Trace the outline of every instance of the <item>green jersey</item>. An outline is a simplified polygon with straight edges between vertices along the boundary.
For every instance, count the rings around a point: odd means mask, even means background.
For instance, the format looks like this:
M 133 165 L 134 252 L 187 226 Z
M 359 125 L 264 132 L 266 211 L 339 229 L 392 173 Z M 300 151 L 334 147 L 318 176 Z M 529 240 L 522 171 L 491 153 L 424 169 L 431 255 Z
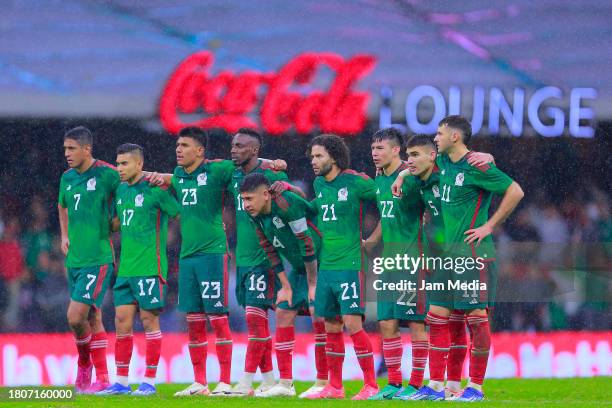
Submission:
M 440 182 L 439 187 L 441 198 L 441 205 L 444 222 L 445 238 L 445 247 L 451 256 L 480 257 L 491 260 L 495 258 L 495 251 L 492 238 L 489 234 L 478 247 L 464 243 L 466 237 L 465 232 L 470 229 L 480 227 L 488 221 L 488 212 L 492 194 L 503 194 L 511 184 L 513 180 L 492 163 L 477 167 L 471 165 L 466 161 L 471 153 L 469 153 L 455 163 L 451 162 L 448 156 L 443 154 L 438 156 L 437 162 L 440 168 Z
M 152 186 L 144 177 L 132 185 L 125 182 L 120 184 L 116 191 L 115 206 L 120 224 L 121 238 L 121 251 L 118 277 L 159 276 L 165 280 L 167 273 L 167 258 L 166 249 L 168 217 L 175 217 L 179 212 L 179 205 L 168 191 L 159 187 Z
M 377 205 L 380 215 L 380 220 L 382 231 L 382 238 L 384 245 L 383 256 L 387 257 L 405 253 L 415 254 L 418 250 L 418 255 L 422 254 L 423 244 L 422 224 L 423 208 L 418 192 L 418 185 L 414 177 L 405 177 L 402 189 L 402 197 L 393 196 L 391 187 L 400 172 L 408 167 L 403 162 L 397 170 L 388 176 L 383 173 L 375 177 L 377 201 Z
M 243 180 L 248 174 L 257 173 L 263 173 L 266 178 L 272 183 L 276 181 L 289 181 L 284 172 L 272 170 L 268 164 L 259 160 L 258 165 L 250 173 L 245 174 L 241 168 L 234 169 L 232 178 L 228 186 L 228 190 L 232 193 L 235 199 L 237 239 L 236 250 L 236 266 L 242 267 L 255 266 L 267 263 L 267 259 L 263 250 L 259 244 L 259 240 L 249 214 L 244 210 L 244 206 L 239 192 L 240 186 Z
M 181 259 L 197 254 L 217 254 L 227 252 L 227 242 L 222 218 L 223 200 L 227 185 L 230 181 L 235 168 L 232 161 L 226 160 L 218 161 L 205 161 L 191 173 L 187 173 L 182 166 L 177 167 L 172 177 L 172 186 L 177 195 L 180 206 L 180 219 L 182 242 L 180 255 Z
M 304 263 L 315 260 L 321 245 L 321 235 L 312 222 L 308 220 L 307 215 L 310 210 L 308 202 L 293 192 L 285 191 L 273 200 L 270 214 L 262 214 L 252 219 L 255 225 L 260 244 L 267 256 L 273 268 L 278 272 L 283 271 L 283 266 L 278 254 L 282 255 L 292 266 L 294 271 L 304 270 Z
M 67 209 L 68 217 L 68 236 L 70 244 L 65 263 L 68 268 L 76 268 L 113 263 L 114 255 L 110 237 L 110 227 L 113 196 L 116 189 L 120 182 L 119 174 L 114 167 L 107 163 L 96 159 L 92 166 L 81 174 L 75 169 L 70 169 L 63 174 L 60 181 L 58 200 L 60 206 Z
M 415 179 L 419 187 L 421 201 L 429 214 L 429 223 L 425 225 L 425 229 L 428 240 L 430 246 L 434 245 L 438 248 L 441 248 L 444 242 L 444 222 L 441 209 L 441 197 L 439 185 L 440 175 L 440 171 L 437 165 L 434 165 L 434 169 L 427 180 L 422 180 L 415 176 L 409 176 Z
M 321 176 L 317 177 L 314 182 L 315 198 L 311 204 L 312 209 L 317 212 L 317 226 L 323 235 L 320 263 L 320 270 L 361 270 L 361 229 L 363 210 L 363 201 L 372 201 L 376 199 L 376 183 L 366 175 L 352 170 L 344 170 L 337 177 L 330 181 Z

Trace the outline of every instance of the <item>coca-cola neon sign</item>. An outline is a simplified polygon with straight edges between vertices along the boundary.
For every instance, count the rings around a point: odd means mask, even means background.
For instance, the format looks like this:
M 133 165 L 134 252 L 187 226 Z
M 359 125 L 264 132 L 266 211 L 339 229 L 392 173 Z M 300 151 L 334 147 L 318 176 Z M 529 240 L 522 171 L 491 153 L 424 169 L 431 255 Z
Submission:
M 162 125 L 169 133 L 176 133 L 183 127 L 192 125 L 208 128 L 218 127 L 233 132 L 242 127 L 260 127 L 269 134 L 279 135 L 292 130 L 304 135 L 315 130 L 345 135 L 356 134 L 363 130 L 367 122 L 366 111 L 369 100 L 369 93 L 354 90 L 358 81 L 370 73 L 377 62 L 373 56 L 361 54 L 347 59 L 332 53 L 301 53 L 276 72 L 261 72 L 250 70 L 237 73 L 225 69 L 212 76 L 211 71 L 214 61 L 214 54 L 204 51 L 189 55 L 171 75 L 163 90 L 159 106 L 159 114 Z M 320 67 L 327 66 L 336 75 L 327 90 L 317 90 L 304 94 L 296 91 L 291 87 L 312 84 Z M 190 113 L 204 116 L 194 121 L 183 120 Z

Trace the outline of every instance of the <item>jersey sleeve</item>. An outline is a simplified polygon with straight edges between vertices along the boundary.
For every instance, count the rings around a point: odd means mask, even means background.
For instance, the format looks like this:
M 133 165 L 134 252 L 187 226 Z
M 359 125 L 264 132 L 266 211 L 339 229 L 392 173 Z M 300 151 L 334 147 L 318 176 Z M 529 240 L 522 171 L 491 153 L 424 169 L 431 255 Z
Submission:
M 170 193 L 167 189 L 156 188 L 158 203 L 160 210 L 172 218 L 176 217 L 178 215 L 180 208 L 178 203 L 174 197 Z
M 420 198 L 420 188 L 415 176 L 409 176 L 405 177 L 402 186 L 402 199 L 404 200 L 411 197 L 415 195 Z
M 230 183 L 232 179 L 233 173 L 236 168 L 234 164 L 231 160 L 221 160 L 214 163 L 217 170 L 219 172 L 220 178 L 224 186 Z
M 358 176 L 356 179 L 356 183 L 358 187 L 358 195 L 361 200 L 368 201 L 373 201 L 377 199 L 376 191 L 377 189 L 375 181 L 369 177 L 365 176 Z
M 283 193 L 277 200 L 279 207 L 283 205 L 281 200 L 285 200 L 287 207 L 283 211 L 283 220 L 287 222 L 293 234 L 298 240 L 301 256 L 305 262 L 310 262 L 316 259 L 315 245 L 308 225 L 307 216 L 308 208 L 310 207 L 309 203 L 293 193 Z
M 114 194 L 121 181 L 120 182 L 120 177 L 118 171 L 113 168 L 108 168 L 107 172 L 106 173 L 106 184 L 109 193 Z
M 66 198 L 65 193 L 66 189 L 64 180 L 64 176 L 60 179 L 60 183 L 58 195 L 58 204 L 63 208 L 67 208 Z
M 289 178 L 287 176 L 285 172 L 281 171 L 265 170 L 265 174 L 267 178 L 270 182 L 271 184 L 277 181 L 282 181 L 289 182 Z
M 499 169 L 494 164 L 491 163 L 481 168 L 472 167 L 471 172 L 475 185 L 487 191 L 497 194 L 503 194 L 513 182 L 512 178 Z
M 273 270 L 277 273 L 283 272 L 284 268 L 280 257 L 273 245 L 268 239 L 257 223 L 251 220 L 254 226 L 257 235 L 259 239 L 259 243 L 261 247 L 266 255 L 270 263 Z

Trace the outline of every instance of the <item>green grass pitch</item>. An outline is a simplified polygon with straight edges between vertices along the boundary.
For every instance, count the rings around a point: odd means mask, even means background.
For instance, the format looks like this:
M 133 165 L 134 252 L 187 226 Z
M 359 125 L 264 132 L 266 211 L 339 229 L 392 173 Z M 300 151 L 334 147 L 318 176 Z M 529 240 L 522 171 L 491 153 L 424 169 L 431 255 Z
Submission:
M 248 404 L 256 404 L 260 407 L 276 407 L 280 408 L 301 407 L 350 407 L 403 406 L 407 404 L 421 406 L 461 403 L 443 402 L 373 401 L 352 401 L 348 399 L 359 390 L 362 382 L 356 381 L 345 382 L 347 400 L 311 401 L 282 398 L 268 399 L 252 398 L 246 399 L 242 398 L 204 397 L 174 398 L 172 393 L 185 387 L 183 384 L 163 384 L 158 386 L 158 396 L 148 397 L 118 396 L 107 397 L 89 396 L 78 396 L 72 401 L 21 401 L 4 404 L 9 401 L 5 398 L 0 401 L 0 405 L 31 407 L 82 407 L 86 408 L 161 407 L 216 407 L 231 408 L 248 406 Z M 521 379 L 487 380 L 485 384 L 486 402 L 476 403 L 481 406 L 492 407 L 591 407 L 599 408 L 612 405 L 612 377 L 549 379 Z M 295 387 L 298 393 L 308 388 L 310 383 L 298 382 Z M 0 389 L 1 395 L 6 396 L 7 388 Z

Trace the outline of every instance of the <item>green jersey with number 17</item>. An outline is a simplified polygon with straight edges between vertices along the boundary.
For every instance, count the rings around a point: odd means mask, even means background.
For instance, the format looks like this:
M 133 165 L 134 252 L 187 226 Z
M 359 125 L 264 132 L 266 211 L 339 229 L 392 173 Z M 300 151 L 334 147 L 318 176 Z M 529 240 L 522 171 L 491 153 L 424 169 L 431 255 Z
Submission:
M 361 247 L 361 231 L 363 211 L 363 201 L 374 201 L 376 197 L 376 183 L 366 175 L 352 170 L 344 170 L 329 182 L 322 176 L 317 177 L 314 182 L 315 198 L 311 203 L 311 207 L 317 212 L 317 228 L 321 231 L 323 238 L 320 259 L 320 270 L 361 270 L 362 266 Z
M 222 213 L 224 193 L 235 168 L 233 162 L 228 160 L 210 161 L 206 160 L 191 173 L 187 173 L 183 167 L 177 167 L 172 177 L 172 186 L 176 193 L 180 207 L 180 219 L 182 242 L 180 255 L 181 259 L 197 254 L 218 254 L 227 252 L 227 242 L 222 219 Z
M 60 181 L 58 200 L 60 206 L 67 209 L 68 217 L 68 236 L 70 243 L 65 263 L 68 268 L 77 268 L 107 264 L 113 262 L 114 256 L 110 238 L 110 223 L 112 215 L 113 201 L 113 196 L 120 181 L 119 175 L 115 168 L 109 164 L 100 160 L 95 160 L 91 167 L 82 173 L 78 173 L 77 169 L 70 169 L 63 174 Z
M 179 211 L 178 203 L 166 189 L 150 185 L 147 179 L 143 177 L 137 182 L 132 185 L 121 183 L 117 189 L 115 201 L 118 219 L 120 223 L 121 239 L 121 251 L 118 277 L 158 276 L 165 280 L 167 275 L 167 257 L 166 250 L 168 217 L 175 217 Z
M 233 194 L 235 200 L 236 216 L 237 241 L 236 248 L 236 266 L 241 267 L 256 266 L 269 263 L 267 258 L 259 243 L 259 238 L 249 215 L 245 210 L 240 194 L 240 186 L 245 177 L 249 174 L 256 173 L 263 173 L 270 183 L 277 181 L 289 181 L 287 176 L 284 172 L 272 170 L 268 164 L 259 160 L 257 167 L 247 174 L 239 167 L 234 169 L 232 178 L 228 186 L 228 190 Z

